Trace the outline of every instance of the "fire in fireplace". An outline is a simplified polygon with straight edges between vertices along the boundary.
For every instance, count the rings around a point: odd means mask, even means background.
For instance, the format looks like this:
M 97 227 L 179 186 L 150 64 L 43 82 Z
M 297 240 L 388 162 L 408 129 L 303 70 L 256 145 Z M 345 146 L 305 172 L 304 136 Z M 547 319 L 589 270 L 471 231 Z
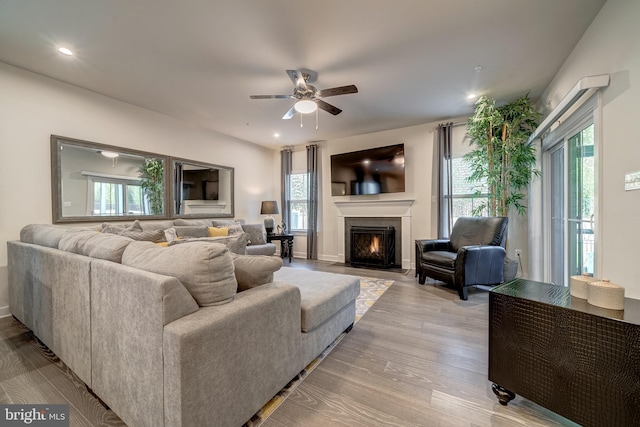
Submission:
M 391 226 L 352 226 L 350 230 L 351 244 L 351 252 L 350 257 L 352 266 L 387 268 L 391 268 L 395 267 L 395 228 Z

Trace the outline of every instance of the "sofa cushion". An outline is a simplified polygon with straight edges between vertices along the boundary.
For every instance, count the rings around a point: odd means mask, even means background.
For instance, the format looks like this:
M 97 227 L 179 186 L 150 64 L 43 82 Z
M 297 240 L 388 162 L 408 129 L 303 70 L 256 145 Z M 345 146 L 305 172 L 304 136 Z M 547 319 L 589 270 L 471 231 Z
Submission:
M 263 224 L 246 224 L 242 225 L 242 229 L 249 234 L 250 245 L 259 245 L 266 244 L 266 231 Z
M 422 254 L 422 262 L 428 264 L 448 269 L 453 271 L 455 268 L 455 263 L 457 256 L 457 252 L 441 251 L 430 251 Z
M 189 244 L 171 245 L 165 248 L 157 246 L 149 242 L 133 242 L 124 252 L 122 259 L 122 264 L 148 271 L 169 276 L 176 277 L 187 289 L 200 306 L 209 306 L 222 304 L 232 301 L 237 289 L 237 283 L 234 273 L 234 265 L 228 248 L 221 244 L 203 241 L 190 241 Z
M 200 226 L 207 227 L 212 225 L 212 221 L 211 220 L 201 219 L 187 219 L 179 218 L 174 220 L 174 225 L 177 226 Z
M 194 242 L 209 242 L 222 244 L 228 247 L 230 252 L 238 254 L 245 255 L 249 237 L 247 233 L 238 236 L 216 237 L 208 237 L 177 240 L 170 242 L 169 246 Z
M 226 226 L 234 224 L 242 225 L 246 223 L 244 219 L 229 219 L 223 220 L 219 219 L 215 219 L 211 221 L 211 222 L 214 227 Z
M 276 250 L 276 245 L 272 243 L 268 243 L 261 245 L 250 245 L 246 247 L 246 255 L 265 255 L 270 256 L 275 254 Z
M 236 279 L 238 283 L 238 291 L 242 291 L 268 283 L 273 282 L 274 272 L 279 270 L 283 264 L 281 257 L 257 255 L 259 256 L 232 254 L 235 270 Z
M 274 273 L 274 281 L 291 284 L 299 288 L 301 295 L 301 326 L 303 332 L 309 332 L 318 327 L 341 309 L 356 299 L 360 292 L 360 277 L 315 271 L 309 271 L 292 268 L 283 268 Z
M 126 248 L 133 240 L 127 237 L 115 234 L 92 231 L 87 230 L 74 233 L 66 233 L 60 240 L 58 248 L 65 251 L 119 263 L 121 262 L 123 252 Z

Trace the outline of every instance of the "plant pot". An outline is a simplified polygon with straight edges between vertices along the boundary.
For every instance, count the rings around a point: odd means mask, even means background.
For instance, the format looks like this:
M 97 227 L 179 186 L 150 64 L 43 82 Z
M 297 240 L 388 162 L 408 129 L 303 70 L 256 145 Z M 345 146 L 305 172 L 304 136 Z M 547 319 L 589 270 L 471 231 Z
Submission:
M 504 262 L 503 269 L 503 280 L 505 283 L 510 281 L 516 278 L 518 269 L 518 261 L 511 259 L 507 257 Z

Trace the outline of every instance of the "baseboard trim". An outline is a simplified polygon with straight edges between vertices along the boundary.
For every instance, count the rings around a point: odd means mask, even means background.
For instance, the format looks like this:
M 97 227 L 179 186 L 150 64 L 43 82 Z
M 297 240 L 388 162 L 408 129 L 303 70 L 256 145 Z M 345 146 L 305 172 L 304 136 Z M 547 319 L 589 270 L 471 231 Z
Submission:
M 9 306 L 3 306 L 5 307 L 0 307 L 0 318 L 2 318 L 10 316 L 11 314 Z

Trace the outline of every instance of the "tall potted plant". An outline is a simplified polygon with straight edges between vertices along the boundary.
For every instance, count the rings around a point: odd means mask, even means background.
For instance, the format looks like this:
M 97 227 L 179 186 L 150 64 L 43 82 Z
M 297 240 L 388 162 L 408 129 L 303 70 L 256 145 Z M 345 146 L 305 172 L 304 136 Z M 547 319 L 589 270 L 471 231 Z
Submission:
M 141 186 L 143 191 L 149 202 L 150 212 L 153 215 L 160 215 L 163 213 L 164 193 L 164 177 L 163 179 L 164 168 L 163 161 L 155 158 L 146 158 L 141 169 L 142 175 Z
M 486 211 L 491 216 L 508 216 L 512 207 L 521 215 L 525 214 L 527 208 L 523 203 L 525 196 L 524 191 L 535 176 L 539 176 L 540 172 L 535 166 L 535 148 L 527 144 L 528 139 L 539 123 L 541 114 L 535 110 L 527 94 L 505 105 L 497 107 L 494 99 L 482 95 L 476 103 L 474 113 L 468 121 L 467 137 L 475 148 L 464 157 L 472 171 L 468 181 L 481 187 L 488 192 L 488 199 L 474 209 L 473 214 L 478 215 Z M 506 266 L 505 273 L 514 277 L 517 272 L 517 262 L 514 266 Z M 509 259 L 506 264 L 514 263 Z

